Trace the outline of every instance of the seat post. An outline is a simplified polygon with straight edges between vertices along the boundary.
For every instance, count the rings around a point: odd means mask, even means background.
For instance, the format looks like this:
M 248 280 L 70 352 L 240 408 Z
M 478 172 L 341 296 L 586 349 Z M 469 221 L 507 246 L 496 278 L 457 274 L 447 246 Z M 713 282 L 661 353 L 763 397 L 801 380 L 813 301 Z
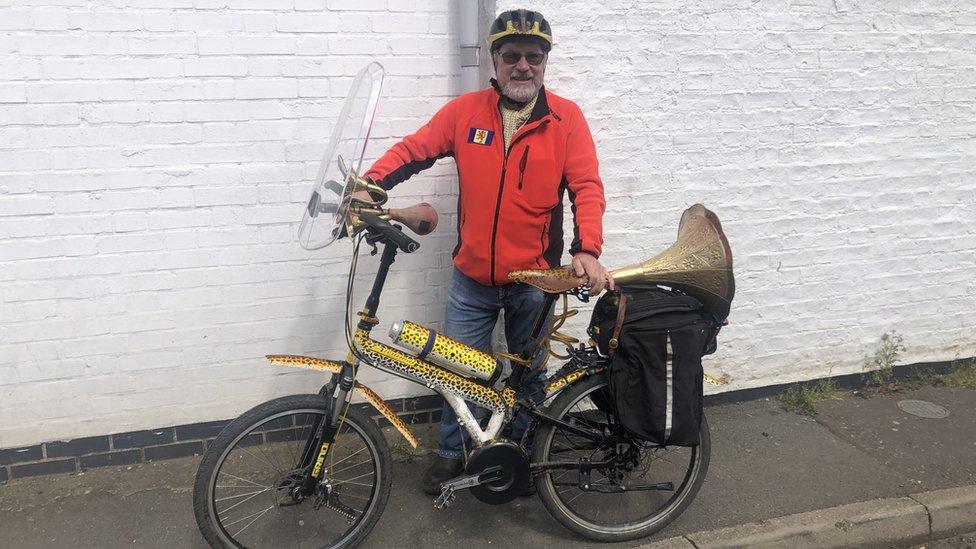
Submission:
M 524 362 L 529 362 L 536 353 L 544 336 L 543 332 L 553 306 L 560 294 L 546 292 L 536 312 L 536 318 L 532 330 L 519 355 L 520 359 Z M 521 385 L 526 374 L 531 371 L 531 367 L 521 363 L 513 363 L 512 374 L 505 386 L 517 389 Z

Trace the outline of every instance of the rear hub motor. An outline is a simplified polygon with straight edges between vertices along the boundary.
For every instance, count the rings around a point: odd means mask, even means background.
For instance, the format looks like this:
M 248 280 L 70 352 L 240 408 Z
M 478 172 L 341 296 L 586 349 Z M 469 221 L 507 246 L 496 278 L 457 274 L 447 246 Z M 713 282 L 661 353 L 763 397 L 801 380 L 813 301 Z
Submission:
M 530 474 L 529 460 L 521 449 L 512 442 L 496 442 L 473 451 L 467 462 L 465 473 L 469 475 L 477 475 L 490 468 L 501 467 L 501 476 L 496 480 L 475 486 L 470 489 L 473 495 L 480 501 L 490 504 L 503 504 L 509 502 L 524 493 L 529 484 Z

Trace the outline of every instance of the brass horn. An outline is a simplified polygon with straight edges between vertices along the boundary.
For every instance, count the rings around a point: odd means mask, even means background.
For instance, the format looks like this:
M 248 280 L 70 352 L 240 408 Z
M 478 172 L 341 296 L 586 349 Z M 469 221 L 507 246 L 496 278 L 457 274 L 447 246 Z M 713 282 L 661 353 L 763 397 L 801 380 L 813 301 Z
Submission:
M 676 242 L 659 254 L 643 262 L 610 271 L 616 284 L 623 289 L 636 289 L 659 285 L 671 287 L 695 297 L 719 320 L 724 320 L 728 315 L 735 288 L 732 266 L 732 256 L 729 244 L 717 216 L 700 204 L 694 204 L 681 215 Z

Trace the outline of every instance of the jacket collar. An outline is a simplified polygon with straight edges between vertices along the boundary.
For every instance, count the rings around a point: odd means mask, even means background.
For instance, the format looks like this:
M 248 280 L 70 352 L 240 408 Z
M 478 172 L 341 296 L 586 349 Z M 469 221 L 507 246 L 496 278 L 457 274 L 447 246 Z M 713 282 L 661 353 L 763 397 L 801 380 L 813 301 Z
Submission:
M 547 94 L 544 86 L 542 86 L 539 91 L 535 106 L 533 108 L 532 112 L 526 122 L 526 124 L 539 120 L 552 113 L 547 100 Z M 499 100 L 501 99 L 501 89 L 499 83 L 495 78 L 490 78 L 490 84 L 498 96 Z

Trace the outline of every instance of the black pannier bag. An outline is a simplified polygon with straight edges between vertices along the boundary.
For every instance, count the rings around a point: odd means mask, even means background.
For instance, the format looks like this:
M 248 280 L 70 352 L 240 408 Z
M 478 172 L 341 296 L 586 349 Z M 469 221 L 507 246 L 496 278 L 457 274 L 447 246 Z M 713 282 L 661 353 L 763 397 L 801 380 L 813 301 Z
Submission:
M 622 427 L 635 437 L 655 444 L 687 446 L 698 446 L 703 404 L 703 374 L 701 357 L 714 351 L 718 324 L 697 299 L 679 292 L 655 287 L 627 293 L 606 293 L 596 304 L 590 324 L 590 333 L 602 353 L 612 357 L 609 374 L 609 389 L 617 417 Z

